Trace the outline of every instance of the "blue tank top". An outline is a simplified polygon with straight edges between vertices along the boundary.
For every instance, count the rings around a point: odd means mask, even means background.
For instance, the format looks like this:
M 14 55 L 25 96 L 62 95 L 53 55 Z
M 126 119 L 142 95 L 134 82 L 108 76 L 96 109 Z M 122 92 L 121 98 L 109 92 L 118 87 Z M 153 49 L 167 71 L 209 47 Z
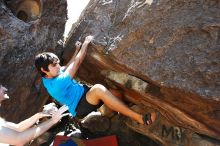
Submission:
M 47 90 L 50 95 L 57 101 L 63 105 L 67 105 L 69 107 L 69 111 L 74 117 L 76 114 L 76 108 L 84 92 L 84 90 L 83 86 L 76 81 L 77 80 L 72 79 L 68 73 L 66 73 L 62 70 L 60 70 L 60 75 L 54 78 L 42 78 L 43 84 Z

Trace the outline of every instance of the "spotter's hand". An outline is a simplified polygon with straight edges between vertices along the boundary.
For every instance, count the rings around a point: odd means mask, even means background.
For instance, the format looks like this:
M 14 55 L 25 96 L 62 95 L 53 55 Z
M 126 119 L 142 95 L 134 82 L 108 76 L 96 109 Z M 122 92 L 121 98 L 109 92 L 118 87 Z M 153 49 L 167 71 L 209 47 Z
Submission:
M 58 111 L 52 114 L 52 119 L 54 123 L 57 123 L 61 118 L 65 116 L 70 115 L 69 113 L 62 114 L 69 109 L 68 108 L 68 107 L 64 105 L 63 107 L 62 105 L 61 109 L 60 107 Z

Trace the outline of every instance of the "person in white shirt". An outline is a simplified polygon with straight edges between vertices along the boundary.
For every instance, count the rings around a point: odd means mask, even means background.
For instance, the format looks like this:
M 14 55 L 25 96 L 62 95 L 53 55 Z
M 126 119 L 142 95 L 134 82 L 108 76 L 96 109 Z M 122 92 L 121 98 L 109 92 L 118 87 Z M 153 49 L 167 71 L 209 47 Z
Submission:
M 17 124 L 10 122 L 5 121 L 5 120 L 0 117 L 0 143 L 3 143 L 13 145 L 21 146 L 34 139 L 42 134 L 54 125 L 59 121 L 60 121 L 63 116 L 68 115 L 66 114 L 62 114 L 69 109 L 68 108 L 67 106 L 62 106 L 60 109 L 55 112 L 52 112 L 52 114 L 49 114 L 42 112 L 37 113 L 31 117 Z M 0 83 L 0 107 L 3 100 L 9 99 L 9 97 L 7 94 L 7 89 L 3 86 Z M 50 117 L 51 115 L 51 118 L 47 120 L 36 126 L 32 127 L 38 120 L 44 117 Z

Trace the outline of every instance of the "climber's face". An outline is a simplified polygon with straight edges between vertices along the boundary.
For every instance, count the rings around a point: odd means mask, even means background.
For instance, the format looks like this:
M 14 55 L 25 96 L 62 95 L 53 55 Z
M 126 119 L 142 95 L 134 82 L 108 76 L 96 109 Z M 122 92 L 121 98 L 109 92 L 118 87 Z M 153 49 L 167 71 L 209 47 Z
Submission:
M 58 63 L 50 64 L 49 63 L 48 70 L 49 68 L 49 72 L 53 78 L 54 77 L 55 77 L 59 75 L 60 74 L 60 70 L 61 66 L 60 67 L 59 61 Z
M 7 94 L 7 88 L 3 87 L 5 86 L 0 85 L 0 104 L 1 106 L 1 102 L 6 99 L 9 99 L 9 96 Z
M 59 75 L 60 73 L 60 69 L 61 67 L 58 61 L 57 63 L 49 64 L 48 69 L 48 71 L 41 69 L 46 75 L 45 77 L 49 78 L 53 78 Z

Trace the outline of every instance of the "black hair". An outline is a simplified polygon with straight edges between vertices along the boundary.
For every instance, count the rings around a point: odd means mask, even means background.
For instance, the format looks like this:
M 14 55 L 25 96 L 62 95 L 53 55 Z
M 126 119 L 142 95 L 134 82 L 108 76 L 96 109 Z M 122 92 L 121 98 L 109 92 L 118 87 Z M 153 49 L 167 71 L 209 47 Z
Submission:
M 49 71 L 48 67 L 50 63 L 51 64 L 59 63 L 60 60 L 59 59 L 54 53 L 48 52 L 44 52 L 40 54 L 39 53 L 36 57 L 35 55 L 35 67 L 36 67 L 38 71 L 41 75 L 43 78 L 46 74 L 45 73 L 41 71 L 41 67 L 42 68 L 47 71 Z

